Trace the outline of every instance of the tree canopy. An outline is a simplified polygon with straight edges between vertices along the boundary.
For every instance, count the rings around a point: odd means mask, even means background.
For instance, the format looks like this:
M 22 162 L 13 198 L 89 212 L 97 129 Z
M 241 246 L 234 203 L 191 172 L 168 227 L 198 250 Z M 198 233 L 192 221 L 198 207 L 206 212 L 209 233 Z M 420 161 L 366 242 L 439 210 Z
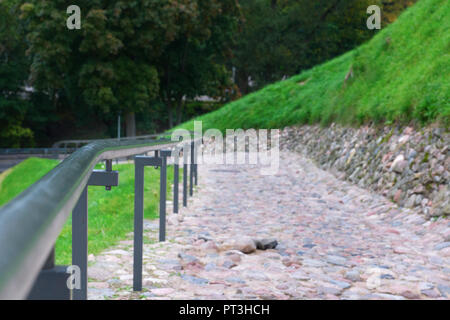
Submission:
M 286 76 L 291 76 L 337 56 L 352 49 L 373 36 L 374 32 L 366 28 L 366 20 L 368 16 L 366 11 L 369 6 L 375 4 L 383 8 L 382 16 L 384 24 L 392 22 L 404 8 L 413 3 L 413 0 L 319 0 L 313 1 L 299 0 L 240 0 L 245 18 L 241 25 L 241 32 L 234 50 L 233 64 L 237 69 L 237 82 L 243 94 L 279 80 Z M 255 84 L 254 88 L 249 87 L 249 76 Z
M 34 137 L 40 145 L 62 137 L 74 137 L 79 128 L 89 128 L 85 137 L 104 135 L 109 128 L 116 127 L 116 117 L 121 114 L 126 120 L 127 135 L 134 135 L 136 130 L 135 113 L 143 131 L 161 131 L 197 113 L 198 97 L 207 97 L 214 102 L 198 110 L 216 108 L 222 103 L 321 63 L 355 47 L 374 35 L 375 31 L 366 29 L 367 7 L 372 3 L 383 7 L 383 24 L 392 22 L 405 7 L 412 4 L 415 0 L 225 0 L 82 0 L 75 2 L 81 9 L 81 29 L 70 30 L 66 27 L 68 2 L 63 0 L 1 0 L 0 5 L 0 146 L 32 146 Z M 151 126 L 158 121 L 157 128 Z
M 14 1 L 0 1 L 0 104 L 0 147 L 18 147 L 22 144 L 29 143 L 33 137 L 33 133 L 30 129 L 23 126 L 23 120 L 30 104 L 21 97 L 23 91 L 26 79 L 27 81 L 29 64 L 25 54 L 25 44 L 22 40 L 25 33 L 23 26 L 17 18 L 18 12 L 18 8 Z
M 30 42 L 29 54 L 33 56 L 32 73 L 33 83 L 36 87 L 49 90 L 55 103 L 67 103 L 73 106 L 84 106 L 92 108 L 101 113 L 132 113 L 149 108 L 150 101 L 158 96 L 159 88 L 158 74 L 154 62 L 170 42 L 174 40 L 180 29 L 176 21 L 182 17 L 192 15 L 192 5 L 189 0 L 105 1 L 78 1 L 77 5 L 82 8 L 82 28 L 78 30 L 70 30 L 65 27 L 67 16 L 66 12 L 67 2 L 62 0 L 47 1 L 35 0 L 23 5 L 24 19 L 29 21 L 30 31 L 27 38 Z
M 182 30 L 171 44 L 167 46 L 157 64 L 159 68 L 161 91 L 161 98 L 168 106 L 170 126 L 172 126 L 172 111 L 174 103 L 177 110 L 177 123 L 180 123 L 183 103 L 183 97 L 192 99 L 197 96 L 204 95 L 217 98 L 223 97 L 231 85 L 231 77 L 229 72 L 225 67 L 226 59 L 231 56 L 231 47 L 239 20 L 240 11 L 236 0 L 199 0 L 191 2 L 195 4 L 195 13 L 176 22 Z

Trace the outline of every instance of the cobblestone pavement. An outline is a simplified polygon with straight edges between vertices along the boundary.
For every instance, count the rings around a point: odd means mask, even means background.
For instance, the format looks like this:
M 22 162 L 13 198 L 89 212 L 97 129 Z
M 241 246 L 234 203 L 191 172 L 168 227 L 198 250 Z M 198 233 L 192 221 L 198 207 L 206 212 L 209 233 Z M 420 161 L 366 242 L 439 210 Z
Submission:
M 171 214 L 170 204 L 168 210 L 167 243 L 157 243 L 158 221 L 145 221 L 144 268 L 144 291 L 132 293 L 132 237 L 98 256 L 89 256 L 89 299 L 409 299 L 448 299 L 450 295 L 450 223 L 448 218 L 430 222 L 408 209 L 400 208 L 382 197 L 337 179 L 297 154 L 281 153 L 279 174 L 272 176 L 262 176 L 256 166 L 235 166 L 204 165 L 199 167 L 199 187 L 189 204 L 179 215 Z M 252 239 L 275 238 L 279 244 L 275 249 L 254 251 Z M 245 254 L 236 249 L 251 253 Z

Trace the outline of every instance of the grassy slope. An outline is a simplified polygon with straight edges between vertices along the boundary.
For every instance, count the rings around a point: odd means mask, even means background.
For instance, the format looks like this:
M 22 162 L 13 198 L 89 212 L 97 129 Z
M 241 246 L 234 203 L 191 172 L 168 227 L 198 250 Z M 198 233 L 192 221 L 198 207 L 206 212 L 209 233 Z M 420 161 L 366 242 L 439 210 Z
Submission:
M 59 163 L 57 160 L 34 158 L 29 158 L 12 169 L 8 170 L 2 174 L 3 178 L 0 181 L 0 207 L 18 195 L 24 190 L 33 184 L 42 177 Z
M 217 128 L 223 130 L 229 128 L 280 128 L 295 124 L 318 123 L 326 125 L 332 122 L 338 122 L 347 125 L 357 125 L 372 121 L 379 123 L 406 123 L 412 121 L 422 124 L 438 121 L 446 127 L 450 125 L 450 76 L 450 18 L 450 2 L 446 0 L 420 0 L 417 4 L 406 11 L 395 23 L 384 29 L 369 42 L 358 48 L 326 63 L 284 81 L 276 83 L 225 106 L 219 110 L 194 119 L 203 122 L 203 128 Z M 193 130 L 193 120 L 181 125 L 181 127 Z M 345 83 L 346 76 L 353 67 L 354 77 Z
M 113 166 L 113 170 L 119 171 L 119 186 L 107 192 L 104 187 L 90 187 L 88 191 L 89 227 L 89 253 L 96 254 L 125 238 L 128 233 L 133 231 L 134 185 L 134 164 L 120 164 Z M 59 163 L 55 160 L 31 158 L 13 168 L 0 183 L 0 206 L 11 200 L 21 192 L 38 180 Z M 159 172 L 153 168 L 147 167 L 145 173 L 146 181 L 145 185 L 144 216 L 148 219 L 154 219 L 158 217 L 159 199 Z M 56 243 L 56 259 L 58 264 L 71 264 L 71 220 L 69 219 Z M 168 170 L 168 193 L 173 180 L 173 170 Z

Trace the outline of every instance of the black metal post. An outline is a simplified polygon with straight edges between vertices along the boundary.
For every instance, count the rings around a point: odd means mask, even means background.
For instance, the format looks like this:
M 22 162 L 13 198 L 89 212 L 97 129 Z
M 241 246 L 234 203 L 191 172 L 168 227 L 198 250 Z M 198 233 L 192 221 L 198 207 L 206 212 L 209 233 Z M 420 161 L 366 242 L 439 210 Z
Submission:
M 174 161 L 174 191 L 173 193 L 174 197 L 173 202 L 174 200 L 173 206 L 173 210 L 174 214 L 179 212 L 179 150 L 177 149 L 175 150 Z
M 193 191 L 194 173 L 194 143 L 192 140 L 190 147 L 190 172 L 189 191 L 189 195 L 192 196 L 193 196 Z
M 160 151 L 161 158 L 160 179 L 160 224 L 159 241 L 164 242 L 166 238 L 166 209 L 167 187 L 167 157 L 171 155 L 171 151 Z
M 184 145 L 183 150 L 183 206 L 186 207 L 187 207 L 187 200 L 188 176 L 188 167 L 187 163 L 188 157 L 188 150 L 187 145 Z
M 143 248 L 143 225 L 144 185 L 144 167 L 139 161 L 135 160 L 135 190 L 134 213 L 134 246 L 133 281 L 133 287 L 134 291 L 142 291 L 142 270 Z
M 29 295 L 28 299 L 72 300 L 87 300 L 88 270 L 88 186 L 107 186 L 110 188 L 118 185 L 118 172 L 111 171 L 111 166 L 107 166 L 108 171 L 93 171 L 86 186 L 82 192 L 72 213 L 72 265 L 77 267 L 80 272 L 73 274 L 73 277 L 79 277 L 79 279 L 75 279 L 74 288 L 68 288 L 68 279 L 72 280 L 72 274 L 68 273 L 67 266 L 55 266 L 54 259 L 54 248 L 48 258 L 41 273 Z
M 116 171 L 112 171 L 112 160 L 106 160 L 106 171 L 95 170 L 92 172 L 87 185 L 83 191 L 72 213 L 72 264 L 80 269 L 80 288 L 74 288 L 72 298 L 74 300 L 87 300 L 88 270 L 88 186 L 104 186 L 107 191 L 110 191 L 112 186 L 118 186 L 119 183 L 118 178 L 119 173 Z
M 112 170 L 112 160 L 110 159 L 105 161 L 105 171 L 107 172 L 111 172 Z M 112 187 L 108 185 L 106 185 L 105 188 L 106 191 L 111 191 Z
M 88 200 L 87 187 L 85 187 L 72 213 L 72 264 L 79 267 L 80 271 L 80 283 L 81 287 L 79 289 L 75 288 L 73 290 L 73 300 L 87 300 L 87 291 L 88 277 L 87 273 L 88 255 Z
M 71 290 L 67 286 L 67 282 L 69 275 L 66 271 L 66 266 L 55 266 L 55 249 L 53 248 L 48 257 L 28 296 L 28 300 L 71 300 Z
M 165 241 L 166 205 L 167 179 L 167 157 L 171 155 L 170 151 L 155 151 L 155 157 L 137 156 L 135 158 L 135 201 L 134 234 L 134 254 L 133 277 L 133 291 L 142 291 L 143 238 L 144 204 L 144 170 L 145 166 L 153 166 L 156 168 L 161 167 L 160 178 L 160 232 L 159 237 L 160 241 Z
M 198 147 L 199 147 L 197 142 L 194 142 L 194 183 L 196 187 L 198 184 Z

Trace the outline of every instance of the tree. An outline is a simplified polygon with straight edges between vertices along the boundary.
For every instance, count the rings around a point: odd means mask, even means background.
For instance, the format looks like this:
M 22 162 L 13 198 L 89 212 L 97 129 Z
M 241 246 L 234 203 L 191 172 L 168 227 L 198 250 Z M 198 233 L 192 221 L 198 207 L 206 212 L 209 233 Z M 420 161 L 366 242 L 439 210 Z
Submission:
M 382 9 L 383 14 L 382 15 L 382 19 L 384 24 L 389 24 L 395 21 L 396 19 L 400 14 L 402 12 L 407 8 L 417 2 L 417 0 L 381 0 L 381 4 L 380 5 Z
M 77 1 L 77 5 L 81 8 L 82 21 L 80 30 L 70 30 L 66 28 L 67 10 L 67 1 L 61 0 L 44 1 L 40 0 L 31 0 L 24 8 L 23 18 L 30 23 L 30 32 L 27 37 L 30 43 L 29 53 L 33 59 L 31 71 L 34 85 L 49 93 L 55 106 L 69 104 L 63 108 L 90 108 L 100 114 L 121 112 L 126 118 L 127 135 L 135 135 L 135 112 L 146 110 L 151 113 L 150 103 L 159 93 L 159 81 L 155 61 L 163 51 L 165 46 L 174 40 L 178 33 L 180 27 L 175 23 L 178 16 L 189 10 L 190 1 L 186 0 L 95 0 L 87 0 Z
M 223 97 L 231 85 L 231 77 L 225 66 L 226 58 L 229 58 L 231 53 L 230 48 L 235 35 L 239 17 L 239 6 L 236 0 L 198 0 L 190 2 L 190 10 L 178 17 L 177 23 L 180 27 L 180 32 L 176 38 L 165 50 L 158 62 L 160 78 L 160 97 L 167 106 L 169 115 L 169 126 L 173 127 L 173 112 L 176 108 L 176 124 L 181 122 L 184 99 L 192 99 L 201 95 L 207 95 L 213 97 Z
M 239 88 L 243 94 L 288 76 L 292 76 L 354 48 L 374 35 L 374 32 L 366 28 L 367 10 L 368 6 L 374 4 L 380 5 L 383 9 L 383 23 L 390 23 L 408 5 L 412 4 L 415 0 L 319 0 L 315 1 L 305 0 L 241 0 L 243 14 L 245 18 L 241 25 L 237 43 L 233 50 L 234 57 L 233 64 L 237 69 L 237 75 L 236 80 Z M 249 77 L 257 84 L 254 88 L 249 88 Z
M 0 147 L 20 147 L 27 144 L 31 144 L 33 140 L 33 133 L 30 129 L 23 126 L 23 121 L 30 104 L 23 98 L 25 84 L 28 77 L 28 72 L 29 62 L 25 55 L 26 44 L 23 40 L 25 32 L 23 27 L 16 18 L 19 11 L 16 1 L 6 0 L 8 1 L 0 1 Z

